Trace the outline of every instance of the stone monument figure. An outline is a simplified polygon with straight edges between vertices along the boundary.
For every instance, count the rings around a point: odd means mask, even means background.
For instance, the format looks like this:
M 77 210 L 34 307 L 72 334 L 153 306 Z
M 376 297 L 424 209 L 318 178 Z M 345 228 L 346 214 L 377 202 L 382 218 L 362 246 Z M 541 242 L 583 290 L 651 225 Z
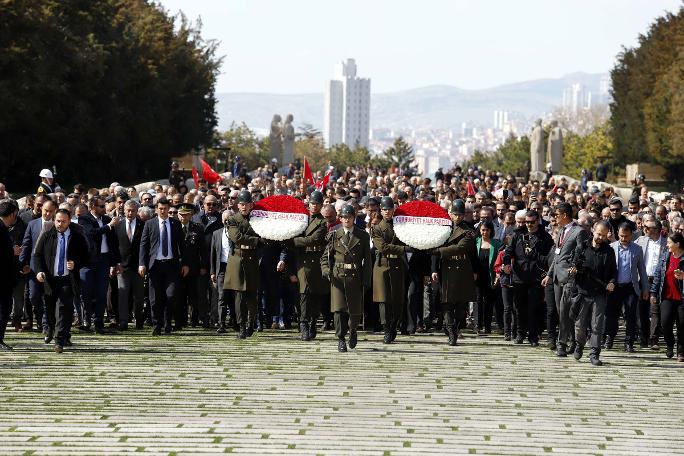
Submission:
M 562 130 L 557 121 L 555 120 L 551 122 L 551 128 L 549 134 L 547 148 L 547 159 L 550 164 L 551 162 L 551 169 L 554 174 L 559 174 L 563 157 L 563 137 Z
M 530 156 L 531 172 L 544 172 L 545 168 L 544 140 L 543 142 L 544 132 L 542 126 L 542 119 L 537 119 L 531 133 L 530 142 Z
M 294 150 L 295 132 L 294 128 L 292 124 L 293 120 L 293 114 L 288 114 L 282 128 L 283 144 L 283 155 L 281 165 L 285 167 L 294 162 Z
M 282 156 L 283 152 L 282 141 L 282 135 L 281 116 L 277 114 L 274 114 L 271 124 L 269 139 L 270 139 L 270 154 L 271 158 L 276 158 L 281 165 L 283 163 Z

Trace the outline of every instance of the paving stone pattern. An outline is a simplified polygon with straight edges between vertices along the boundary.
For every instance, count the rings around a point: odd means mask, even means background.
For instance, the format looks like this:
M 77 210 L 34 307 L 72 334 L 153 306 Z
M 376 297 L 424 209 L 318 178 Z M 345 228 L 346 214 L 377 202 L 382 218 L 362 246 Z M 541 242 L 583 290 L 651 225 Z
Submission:
M 585 360 L 557 359 L 546 348 L 510 345 L 499 336 L 462 338 L 456 348 L 446 346 L 444 335 L 399 336 L 397 344 L 382 345 L 381 336 L 361 332 L 358 349 L 339 355 L 332 332 L 324 332 L 310 344 L 296 340 L 296 331 L 268 331 L 241 342 L 231 333 L 220 336 L 205 331 L 188 330 L 159 338 L 151 338 L 148 331 L 131 331 L 123 335 L 73 335 L 74 346 L 58 356 L 36 334 L 9 334 L 6 341 L 15 346 L 14 352 L 0 352 L 0 454 L 65 455 L 138 453 L 169 455 L 223 453 L 281 454 L 370 454 L 374 455 L 431 454 L 684 454 L 684 364 L 665 359 L 664 353 L 643 350 L 633 355 L 615 351 L 603 352 L 604 367 L 593 367 Z

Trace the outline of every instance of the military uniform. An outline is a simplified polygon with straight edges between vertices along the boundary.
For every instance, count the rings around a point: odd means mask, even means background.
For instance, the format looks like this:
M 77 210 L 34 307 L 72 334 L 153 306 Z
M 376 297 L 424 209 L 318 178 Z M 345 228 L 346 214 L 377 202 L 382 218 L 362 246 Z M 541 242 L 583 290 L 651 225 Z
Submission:
M 330 279 L 331 309 L 334 314 L 334 323 L 340 351 L 346 351 L 345 336 L 350 330 L 350 347 L 354 348 L 356 341 L 356 332 L 363 310 L 363 303 L 364 289 L 370 287 L 372 270 L 371 266 L 370 239 L 369 234 L 354 225 L 347 234 L 344 227 L 340 227 L 328 235 L 328 242 L 323 255 L 320 260 L 322 274 Z
M 259 258 L 257 250 L 261 243 L 261 239 L 252 228 L 249 222 L 249 216 L 245 217 L 241 213 L 237 213 L 228 219 L 228 235 L 234 246 L 231 257 L 228 262 L 225 276 L 224 289 L 234 290 L 236 295 L 236 315 L 240 330 L 238 337 L 243 338 L 251 334 L 257 317 L 257 293 L 259 286 Z
M 398 239 L 394 233 L 392 220 L 384 219 L 372 229 L 372 240 L 376 250 L 372 276 L 373 282 L 373 301 L 379 303 L 380 317 L 385 333 L 384 343 L 391 343 L 397 335 L 397 327 L 402 320 L 405 303 L 405 283 L 407 264 L 405 255 L 410 248 Z
M 432 264 L 432 271 L 439 273 L 441 308 L 444 315 L 444 323 L 448 333 L 450 345 L 456 345 L 459 329 L 462 325 L 465 315 L 466 303 L 476 300 L 476 293 L 473 264 L 477 259 L 476 249 L 473 232 L 462 228 L 459 224 L 455 224 L 452 229 L 451 235 L 442 247 L 435 249 Z M 462 201 L 458 200 L 453 203 L 456 209 L 451 213 L 458 213 L 461 209 Z
M 310 340 L 316 337 L 316 322 L 320 313 L 322 304 L 327 301 L 327 296 L 330 292 L 329 283 L 321 274 L 321 257 L 326 246 L 327 220 L 319 213 L 311 216 L 307 227 L 303 234 L 292 239 L 291 244 L 296 254 L 296 267 L 300 297 L 300 328 L 302 340 Z
M 191 221 L 182 227 L 184 234 L 185 244 L 182 253 L 183 257 L 187 259 L 189 270 L 188 274 L 180 279 L 175 319 L 176 323 L 176 330 L 188 325 L 188 308 L 192 308 L 192 319 L 193 327 L 199 319 L 204 327 L 208 327 L 208 310 L 207 301 L 200 298 L 200 294 L 206 290 L 201 284 L 201 270 L 208 271 L 208 250 L 204 239 L 203 228 L 200 224 Z

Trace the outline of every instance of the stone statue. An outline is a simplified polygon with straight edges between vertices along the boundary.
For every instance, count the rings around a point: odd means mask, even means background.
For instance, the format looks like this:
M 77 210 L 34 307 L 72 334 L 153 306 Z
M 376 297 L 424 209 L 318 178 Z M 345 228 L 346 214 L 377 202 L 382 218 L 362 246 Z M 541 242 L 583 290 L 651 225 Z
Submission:
M 282 164 L 282 155 L 283 151 L 282 142 L 282 136 L 281 115 L 275 114 L 271 123 L 270 134 L 269 136 L 270 140 L 270 154 L 271 158 L 276 158 L 278 162 Z
M 551 128 L 549 133 L 547 149 L 547 160 L 551 165 L 551 169 L 554 175 L 560 172 L 563 156 L 563 137 L 562 130 L 557 121 L 555 120 L 551 122 Z
M 282 128 L 283 144 L 283 155 L 281 163 L 282 166 L 287 166 L 294 161 L 294 150 L 295 132 L 294 128 L 292 124 L 293 120 L 293 114 L 288 114 Z
M 530 149 L 530 160 L 531 172 L 543 172 L 545 169 L 545 158 L 543 136 L 544 138 L 544 132 L 542 126 L 542 119 L 537 119 L 531 133 L 530 142 L 531 142 Z

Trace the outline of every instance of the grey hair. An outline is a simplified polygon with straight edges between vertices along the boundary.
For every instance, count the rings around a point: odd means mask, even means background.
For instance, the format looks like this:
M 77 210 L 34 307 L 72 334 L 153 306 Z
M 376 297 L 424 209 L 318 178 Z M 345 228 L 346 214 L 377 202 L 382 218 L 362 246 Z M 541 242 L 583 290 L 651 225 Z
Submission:
M 135 208 L 136 210 L 140 208 L 140 204 L 137 201 L 130 199 L 124 203 L 124 209 L 131 208 Z

